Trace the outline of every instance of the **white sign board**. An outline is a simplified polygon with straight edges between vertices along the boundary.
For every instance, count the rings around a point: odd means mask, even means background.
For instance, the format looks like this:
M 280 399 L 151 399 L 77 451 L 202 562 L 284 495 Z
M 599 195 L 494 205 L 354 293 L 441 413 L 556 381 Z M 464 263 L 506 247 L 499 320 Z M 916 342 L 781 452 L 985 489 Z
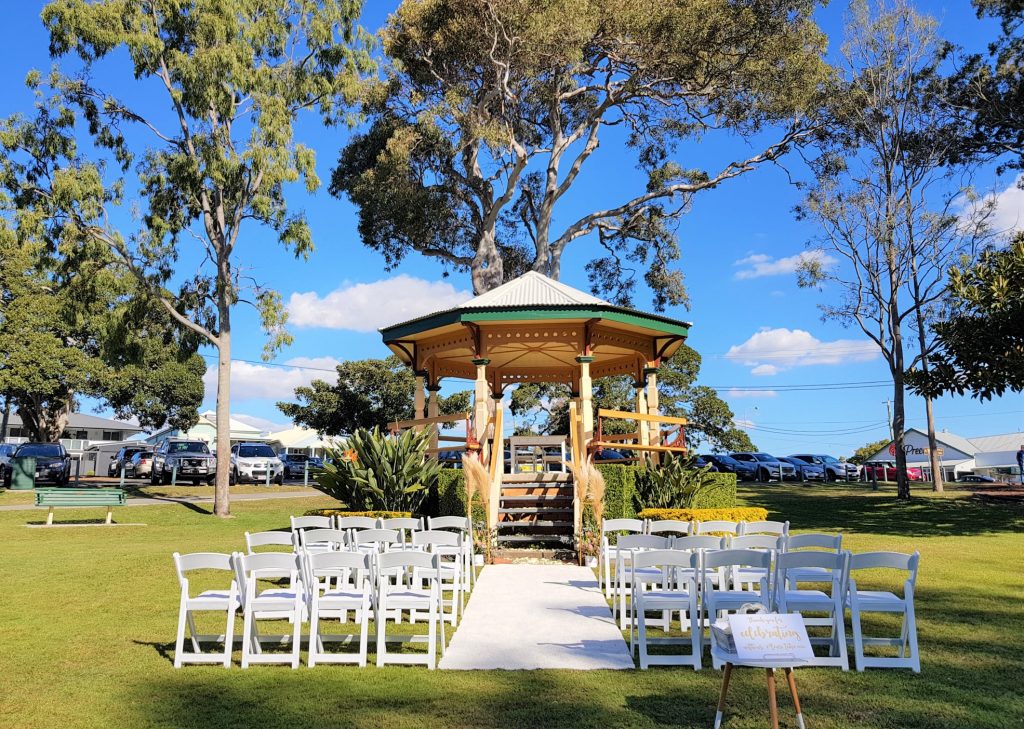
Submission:
M 766 613 L 736 614 L 728 617 L 739 663 L 750 661 L 755 662 L 791 661 L 795 663 L 807 662 L 813 659 L 812 649 L 802 617 L 794 613 L 781 614 Z

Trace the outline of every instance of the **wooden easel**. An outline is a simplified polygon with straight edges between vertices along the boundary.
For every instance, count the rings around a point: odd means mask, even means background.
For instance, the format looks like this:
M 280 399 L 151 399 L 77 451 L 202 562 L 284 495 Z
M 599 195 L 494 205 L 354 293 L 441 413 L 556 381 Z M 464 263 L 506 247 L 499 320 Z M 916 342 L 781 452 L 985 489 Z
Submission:
M 765 668 L 767 677 L 769 705 L 769 711 L 772 729 L 779 729 L 775 674 L 775 668 Z M 724 666 L 724 676 L 713 729 L 720 729 L 725 711 L 727 694 L 732 672 L 734 665 L 730 662 L 726 662 Z M 789 667 L 783 667 L 787 679 L 796 713 L 797 724 L 800 729 L 805 729 L 793 669 Z

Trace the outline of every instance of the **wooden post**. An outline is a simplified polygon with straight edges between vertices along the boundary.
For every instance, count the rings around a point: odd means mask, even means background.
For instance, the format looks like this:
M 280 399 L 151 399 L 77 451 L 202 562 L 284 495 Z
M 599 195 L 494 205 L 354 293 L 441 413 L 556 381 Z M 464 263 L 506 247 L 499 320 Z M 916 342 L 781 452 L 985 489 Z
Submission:
M 648 413 L 647 401 L 645 391 L 645 382 L 635 383 L 636 391 L 636 412 L 642 415 Z M 646 421 L 640 420 L 638 424 L 639 441 L 641 445 L 650 445 L 650 430 L 649 425 Z
M 579 384 L 579 407 L 582 432 L 581 445 L 585 454 L 588 442 L 593 439 L 594 425 L 594 415 L 592 403 L 593 393 L 593 387 L 590 372 L 590 363 L 594 360 L 593 356 L 585 355 L 576 357 L 576 362 L 580 365 Z
M 779 729 L 778 712 L 777 706 L 776 687 L 774 669 L 766 668 L 767 678 L 770 718 L 772 729 Z
M 426 372 L 417 372 L 415 376 L 414 407 L 414 419 L 421 419 L 425 417 L 425 402 L 424 387 L 426 380 Z
M 105 524 L 110 525 L 112 522 L 112 507 L 108 505 L 107 509 L 106 520 Z
M 440 385 L 435 384 L 431 384 L 426 387 L 429 394 L 427 409 L 427 417 L 437 417 L 439 413 L 438 393 L 440 389 Z M 430 444 L 430 448 L 438 448 L 438 435 L 440 424 L 433 424 L 433 433 Z
M 485 437 L 489 418 L 489 402 L 490 396 L 487 378 L 487 366 L 491 360 L 484 358 L 472 359 L 472 363 L 476 366 L 476 376 L 474 392 L 474 436 L 482 445 Z
M 652 415 L 659 415 L 659 396 L 657 386 L 657 373 L 658 369 L 652 362 L 643 370 L 647 382 L 646 397 L 647 412 Z M 650 422 L 648 426 L 650 445 L 661 445 L 661 424 L 657 422 Z M 651 458 L 656 465 L 660 462 L 659 452 L 652 452 Z

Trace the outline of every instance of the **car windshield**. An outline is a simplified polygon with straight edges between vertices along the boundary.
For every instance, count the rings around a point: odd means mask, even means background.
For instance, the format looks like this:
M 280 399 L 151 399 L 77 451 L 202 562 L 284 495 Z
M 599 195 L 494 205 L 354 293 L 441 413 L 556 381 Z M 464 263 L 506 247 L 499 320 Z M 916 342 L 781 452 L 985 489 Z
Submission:
M 295 462 L 304 462 L 310 460 L 309 457 L 303 454 L 287 454 L 287 460 Z
M 826 463 L 831 464 L 839 463 L 838 459 L 834 457 L 825 455 L 826 456 L 818 456 L 822 461 Z
M 181 453 L 185 452 L 190 453 L 202 453 L 207 454 L 210 452 L 208 446 L 202 442 L 175 442 L 169 444 L 168 452 L 173 453 Z
M 763 462 L 772 462 L 777 460 L 772 456 L 768 454 L 762 453 L 755 453 L 754 456 L 758 461 Z
M 724 455 L 714 455 L 703 456 L 706 459 L 727 464 L 735 463 L 736 461 L 732 457 Z
M 270 446 L 264 445 L 255 445 L 251 446 L 240 446 L 238 450 L 238 456 L 242 458 L 271 458 L 276 457 L 276 454 Z
M 34 445 L 23 445 L 15 454 L 19 457 L 54 457 L 58 458 L 62 456 L 61 447 L 57 444 L 36 444 Z

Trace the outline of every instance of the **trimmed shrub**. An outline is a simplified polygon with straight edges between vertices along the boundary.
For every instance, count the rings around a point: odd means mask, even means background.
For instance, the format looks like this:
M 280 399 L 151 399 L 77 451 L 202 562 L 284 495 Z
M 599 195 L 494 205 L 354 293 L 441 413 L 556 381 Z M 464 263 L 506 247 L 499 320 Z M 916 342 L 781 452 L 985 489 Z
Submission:
M 412 516 L 411 512 L 375 510 L 376 511 L 350 511 L 342 509 L 315 509 L 304 512 L 304 516 L 329 516 L 352 517 L 389 518 L 407 518 Z
M 637 491 L 637 481 L 646 477 L 646 468 L 623 464 L 599 464 L 597 466 L 606 482 L 604 519 L 625 518 L 637 518 L 635 503 Z M 705 483 L 693 502 L 693 509 L 713 509 L 734 507 L 736 503 L 736 486 L 737 482 L 735 474 L 710 472 L 704 476 Z
M 446 516 L 466 516 L 466 504 L 465 475 L 461 469 L 454 469 L 446 468 L 440 470 L 437 477 L 436 484 L 428 504 L 428 514 L 433 517 Z
M 708 509 L 731 508 L 736 507 L 736 496 L 737 478 L 734 473 L 711 472 L 704 475 L 704 484 L 694 500 L 691 509 Z
M 638 514 L 638 518 L 656 520 L 711 521 L 719 520 L 730 521 L 762 521 L 767 519 L 768 513 L 766 509 L 759 507 L 734 507 L 730 508 L 654 509 L 644 509 Z

